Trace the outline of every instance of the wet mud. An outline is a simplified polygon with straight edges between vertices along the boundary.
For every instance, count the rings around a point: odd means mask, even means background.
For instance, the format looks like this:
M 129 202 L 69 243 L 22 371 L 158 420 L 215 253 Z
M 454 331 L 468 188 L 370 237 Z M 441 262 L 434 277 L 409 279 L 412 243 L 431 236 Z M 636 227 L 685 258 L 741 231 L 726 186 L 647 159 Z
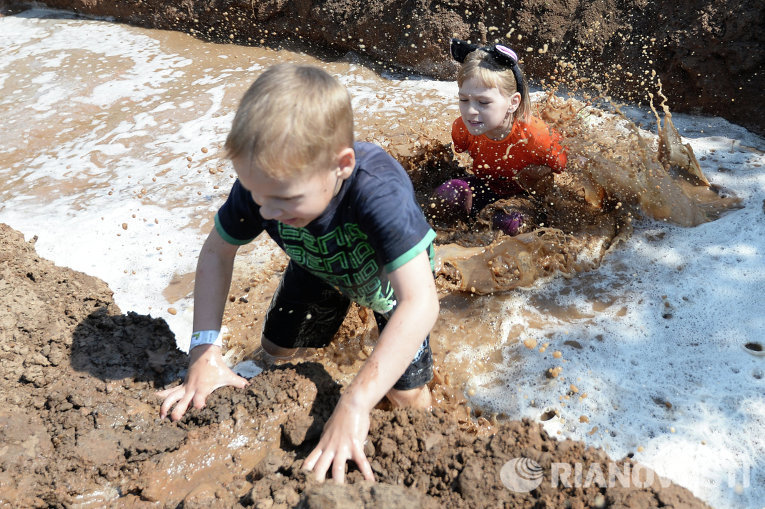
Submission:
M 154 0 L 127 3 L 98 0 L 48 0 L 34 3 L 86 15 L 99 16 L 143 27 L 178 30 L 192 34 L 201 39 L 243 45 L 263 45 L 303 51 L 324 58 L 361 59 L 380 70 L 400 69 L 442 79 L 453 79 L 457 67 L 450 59 L 444 43 L 454 36 L 481 42 L 508 41 L 519 50 L 527 75 L 535 81 L 559 83 L 571 89 L 601 84 L 613 97 L 645 104 L 645 91 L 652 87 L 649 71 L 654 71 L 665 85 L 673 110 L 719 116 L 761 134 L 765 128 L 765 108 L 751 98 L 758 97 L 765 86 L 765 75 L 761 72 L 765 59 L 765 4 L 758 2 L 692 0 L 681 5 L 641 0 L 622 1 L 576 2 L 531 0 L 447 2 L 436 0 L 415 2 L 342 0 L 258 2 L 230 0 L 212 2 L 197 0 L 162 2 Z M 25 0 L 0 0 L 0 11 L 16 12 L 32 3 Z
M 133 313 L 124 314 L 114 305 L 109 288 L 102 281 L 42 259 L 19 232 L 0 224 L 0 361 L 3 367 L 0 392 L 0 507 L 303 507 L 495 507 L 500 503 L 515 507 L 708 507 L 683 488 L 666 482 L 626 458 L 616 462 L 622 475 L 637 475 L 630 488 L 598 486 L 598 471 L 608 477 L 606 453 L 576 442 L 551 439 L 537 423 L 499 419 L 470 429 L 442 407 L 428 412 L 374 409 L 367 450 L 377 482 L 368 484 L 350 464 L 347 485 L 318 484 L 300 470 L 301 462 L 316 441 L 343 387 L 321 362 L 310 361 L 274 367 L 253 378 L 246 390 L 220 389 L 209 398 L 207 408 L 190 412 L 178 423 L 159 419 L 155 390 L 181 380 L 186 362 L 164 321 Z M 536 489 L 524 493 L 505 488 L 501 471 L 508 461 L 521 455 L 540 464 L 544 478 Z M 551 465 L 564 462 L 579 463 L 597 479 L 584 487 L 552 487 Z M 351 337 L 352 319 L 341 333 Z

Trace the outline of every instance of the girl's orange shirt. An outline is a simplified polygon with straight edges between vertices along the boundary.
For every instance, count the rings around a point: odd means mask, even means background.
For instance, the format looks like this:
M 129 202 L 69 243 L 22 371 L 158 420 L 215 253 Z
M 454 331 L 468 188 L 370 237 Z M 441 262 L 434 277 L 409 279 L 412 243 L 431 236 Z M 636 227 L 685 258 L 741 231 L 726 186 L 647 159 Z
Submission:
M 528 122 L 515 121 L 511 132 L 502 140 L 493 140 L 484 135 L 474 136 L 469 133 L 461 117 L 454 121 L 452 128 L 453 147 L 456 152 L 468 152 L 473 160 L 473 173 L 486 182 L 492 191 L 500 195 L 516 194 L 519 189 L 513 178 L 520 170 L 530 165 L 546 165 L 557 173 L 562 172 L 567 162 L 567 154 L 561 143 L 560 133 L 549 127 L 543 120 L 532 116 Z

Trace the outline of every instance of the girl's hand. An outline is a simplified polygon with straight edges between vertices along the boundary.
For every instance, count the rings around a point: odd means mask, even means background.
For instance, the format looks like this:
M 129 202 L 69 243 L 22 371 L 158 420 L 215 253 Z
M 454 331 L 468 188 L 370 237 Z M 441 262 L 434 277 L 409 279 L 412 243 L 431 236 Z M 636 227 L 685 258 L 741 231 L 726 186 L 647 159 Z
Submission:
M 192 403 L 194 408 L 199 409 L 204 407 L 207 396 L 218 388 L 229 385 L 239 388 L 243 388 L 248 385 L 248 381 L 236 374 L 227 366 L 223 360 L 220 347 L 212 345 L 201 345 L 194 348 L 190 353 L 189 369 L 185 380 L 182 385 L 160 391 L 155 394 L 164 400 L 160 409 L 160 418 L 168 416 L 168 411 L 173 408 L 170 417 L 174 422 L 181 418 Z
M 314 450 L 308 455 L 303 464 L 303 469 L 314 472 L 317 481 L 324 481 L 328 470 L 332 465 L 332 477 L 335 483 L 340 484 L 344 482 L 346 460 L 353 460 L 356 464 L 366 480 L 374 481 L 374 476 L 369 463 L 364 453 L 364 445 L 369 429 L 369 414 L 367 409 L 355 405 L 341 398 L 325 426 L 320 441 Z

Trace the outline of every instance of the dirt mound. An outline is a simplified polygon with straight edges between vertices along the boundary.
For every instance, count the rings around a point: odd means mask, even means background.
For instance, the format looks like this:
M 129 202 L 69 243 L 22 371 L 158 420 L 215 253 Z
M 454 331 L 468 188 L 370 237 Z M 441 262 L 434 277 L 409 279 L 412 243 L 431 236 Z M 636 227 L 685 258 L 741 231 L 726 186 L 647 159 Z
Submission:
M 479 433 L 465 431 L 452 415 L 439 408 L 432 412 L 374 410 L 366 450 L 378 483 L 365 482 L 351 464 L 347 485 L 318 484 L 299 470 L 303 459 L 315 443 L 342 389 L 319 362 L 281 366 L 254 377 L 246 390 L 222 389 L 210 396 L 207 408 L 190 412 L 178 423 L 160 420 L 154 390 L 181 379 L 186 356 L 175 349 L 174 338 L 163 320 L 117 310 L 108 287 L 101 281 L 41 259 L 17 231 L 0 224 L 0 364 L 0 507 L 35 507 L 160 506 L 171 507 L 401 507 L 490 507 L 503 503 L 518 507 L 707 507 L 683 488 L 666 483 L 626 459 L 612 464 L 603 452 L 578 443 L 551 439 L 538 424 L 528 421 L 501 421 Z M 507 465 L 515 458 L 524 458 L 542 474 L 536 489 L 515 492 Z M 555 465 L 581 466 L 578 483 L 575 470 L 564 476 Z M 610 464 L 617 471 L 616 483 L 608 484 Z
M 765 3 L 756 2 L 694 0 L 680 4 L 672 2 L 650 2 L 645 0 L 581 2 L 530 0 L 471 0 L 455 2 L 424 0 L 415 3 L 390 0 L 253 1 L 233 0 L 215 3 L 202 0 L 121 2 L 97 0 L 47 0 L 35 3 L 87 15 L 102 16 L 145 27 L 179 30 L 218 42 L 267 45 L 298 49 L 331 58 L 347 55 L 360 57 L 381 68 L 401 68 L 437 78 L 452 79 L 456 70 L 445 44 L 453 36 L 480 42 L 509 41 L 519 52 L 529 78 L 560 83 L 576 88 L 599 83 L 615 97 L 645 103 L 645 93 L 653 84 L 652 71 L 661 79 L 673 110 L 720 116 L 760 133 L 765 129 L 765 108 L 760 104 L 753 105 L 750 97 L 758 97 L 765 86 L 765 74 L 761 73 L 765 59 Z M 31 3 L 25 0 L 0 0 L 0 7 L 23 8 Z

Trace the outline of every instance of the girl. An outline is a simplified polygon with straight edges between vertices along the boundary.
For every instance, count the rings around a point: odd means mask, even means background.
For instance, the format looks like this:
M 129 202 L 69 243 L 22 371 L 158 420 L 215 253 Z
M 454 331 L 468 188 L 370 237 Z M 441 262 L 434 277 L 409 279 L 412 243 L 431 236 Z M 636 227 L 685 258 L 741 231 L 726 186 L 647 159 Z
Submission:
M 525 193 L 545 179 L 551 179 L 551 172 L 560 173 L 565 167 L 568 156 L 560 144 L 561 137 L 540 119 L 530 115 L 530 102 L 527 86 L 517 62 L 517 54 L 503 45 L 481 47 L 456 39 L 451 40 L 451 53 L 454 59 L 462 64 L 458 74 L 460 117 L 455 120 L 452 127 L 453 148 L 457 152 L 468 152 L 473 159 L 472 174 L 462 178 L 449 180 L 434 191 L 438 211 L 446 217 L 464 216 L 473 217 L 487 205 L 497 200 Z M 506 212 L 498 210 L 492 218 L 493 227 L 514 236 L 520 232 L 526 219 L 520 212 Z

